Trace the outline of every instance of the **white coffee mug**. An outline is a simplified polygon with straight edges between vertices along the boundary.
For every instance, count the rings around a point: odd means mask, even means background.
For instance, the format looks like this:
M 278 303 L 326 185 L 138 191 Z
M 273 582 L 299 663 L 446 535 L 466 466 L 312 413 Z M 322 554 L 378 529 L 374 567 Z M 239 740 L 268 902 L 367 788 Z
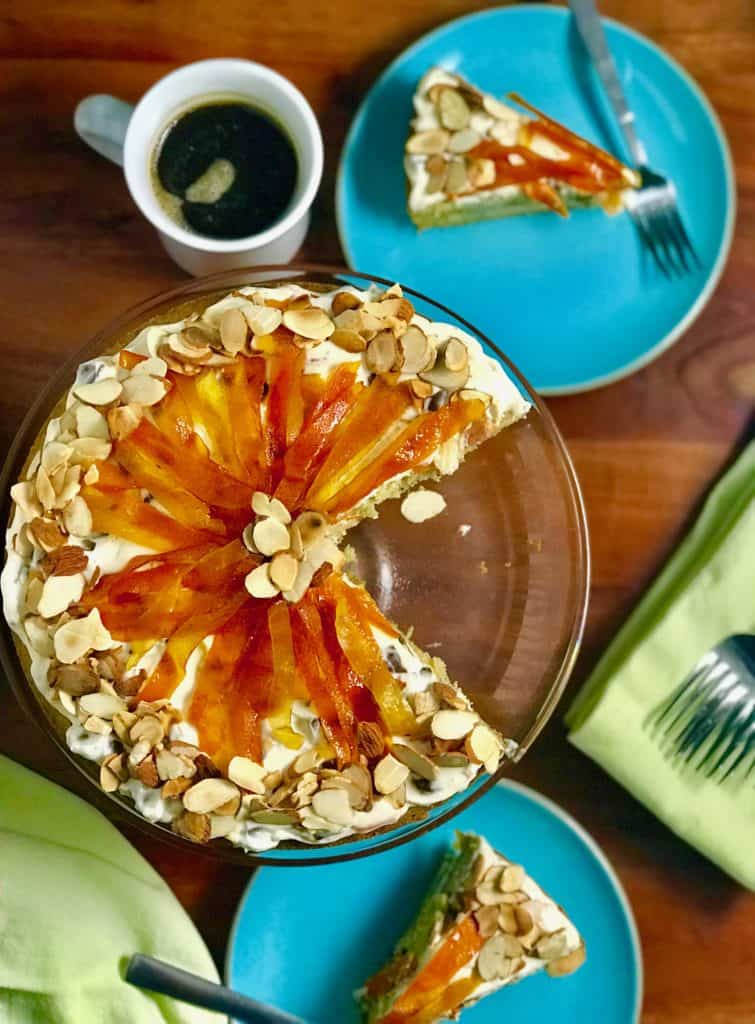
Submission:
M 179 266 L 194 276 L 245 266 L 287 263 L 299 249 L 309 225 L 309 211 L 322 177 L 323 147 L 319 125 L 307 100 L 287 79 L 260 64 L 240 59 L 211 59 L 188 64 L 159 80 L 134 107 L 110 95 L 95 95 L 85 98 L 76 109 L 74 123 L 78 135 L 99 153 L 122 166 L 130 193 L 144 216 L 153 224 L 167 252 Z M 263 232 L 243 238 L 227 240 L 204 237 L 173 222 L 159 202 L 152 187 L 150 166 L 155 148 L 166 126 L 196 101 L 213 94 L 241 96 L 272 117 L 286 129 L 296 151 L 299 172 L 293 197 L 281 218 Z

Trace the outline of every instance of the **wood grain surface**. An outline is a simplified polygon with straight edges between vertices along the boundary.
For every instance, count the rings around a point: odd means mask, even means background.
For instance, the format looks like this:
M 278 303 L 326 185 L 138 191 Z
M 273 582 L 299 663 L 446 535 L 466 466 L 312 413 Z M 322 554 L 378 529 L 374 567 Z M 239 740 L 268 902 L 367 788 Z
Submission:
M 72 130 L 72 109 L 85 94 L 106 91 L 134 101 L 153 82 L 180 63 L 211 56 L 241 56 L 264 62 L 291 78 L 310 99 L 320 119 L 326 143 L 326 174 L 303 257 L 339 262 L 341 257 L 333 222 L 333 177 L 346 127 L 365 91 L 385 64 L 423 32 L 481 5 L 467 0 L 414 0 L 370 5 L 367 17 L 349 0 L 284 0 L 270 6 L 242 2 L 87 0 L 0 0 L 0 135 L 3 157 L 0 196 L 0 294 L 4 319 L 0 349 L 0 435 L 5 449 L 29 404 L 52 371 L 96 329 L 133 303 L 184 279 L 133 206 L 119 170 L 83 147 Z M 584 649 L 569 689 L 573 694 L 601 650 L 687 527 L 705 491 L 751 432 L 755 387 L 755 6 L 751 0 L 603 0 L 603 11 L 649 36 L 682 63 L 707 92 L 727 130 L 736 166 L 739 205 L 735 240 L 729 264 L 713 299 L 686 336 L 651 366 L 619 384 L 588 394 L 548 402 L 572 450 L 584 491 L 592 535 L 594 584 Z M 599 769 L 567 744 L 558 713 L 516 775 L 564 805 L 596 837 L 618 870 L 637 917 L 645 960 L 644 1024 L 743 1024 L 755 1020 L 755 899 L 680 841 Z M 249 873 L 220 865 L 200 854 L 182 854 L 125 830 L 176 891 L 222 965 L 231 917 Z M 0 750 L 81 793 L 84 783 L 21 713 L 0 679 Z

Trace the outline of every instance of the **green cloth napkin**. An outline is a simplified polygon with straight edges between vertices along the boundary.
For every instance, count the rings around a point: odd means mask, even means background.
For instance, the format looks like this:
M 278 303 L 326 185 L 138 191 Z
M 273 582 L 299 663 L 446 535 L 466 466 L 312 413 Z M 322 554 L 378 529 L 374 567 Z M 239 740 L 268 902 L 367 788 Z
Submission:
M 678 685 L 697 660 L 730 633 L 755 633 L 755 445 L 753 441 L 712 491 L 696 524 L 609 647 L 567 714 L 571 742 L 602 766 L 679 835 L 749 888 L 755 889 L 755 777 L 745 778 L 740 770 L 721 786 L 686 768 L 682 772 L 663 757 L 657 742 L 642 726 L 647 714 Z
M 99 812 L 71 794 L 0 755 L 0 1022 L 7 1024 L 217 1024 L 225 1018 L 188 1007 L 162 996 L 148 996 L 119 979 L 119 959 L 135 952 L 148 953 L 217 981 L 217 972 L 198 932 L 166 885 L 138 853 Z

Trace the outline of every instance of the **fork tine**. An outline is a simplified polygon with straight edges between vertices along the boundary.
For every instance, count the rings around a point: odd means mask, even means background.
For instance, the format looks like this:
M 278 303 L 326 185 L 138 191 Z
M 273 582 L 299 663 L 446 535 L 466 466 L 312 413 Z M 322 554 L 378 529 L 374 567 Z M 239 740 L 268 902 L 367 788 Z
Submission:
M 683 719 L 695 716 L 698 712 L 700 706 L 713 691 L 718 684 L 721 666 L 715 658 L 713 660 L 699 667 L 697 671 L 693 671 L 675 693 L 656 723 L 659 727 L 666 714 L 676 707 L 677 712 L 671 721 L 666 724 L 663 732 L 667 735 L 672 735 Z
M 737 738 L 746 722 L 746 716 L 743 720 L 743 712 L 749 709 L 743 705 L 739 699 L 744 691 L 742 687 L 738 685 L 724 699 L 719 709 L 721 712 L 728 698 L 731 698 L 731 708 L 723 719 L 719 720 L 714 739 L 708 746 L 697 767 L 701 769 L 707 766 L 706 771 L 707 776 L 715 774 L 716 769 L 725 761 L 728 755 L 737 744 Z M 715 757 L 719 758 L 711 768 L 711 763 Z
M 686 272 L 685 265 L 679 261 L 679 254 L 675 237 L 672 233 L 666 207 L 660 206 L 654 210 L 651 210 L 650 218 L 650 226 L 663 248 L 666 256 L 667 263 L 673 275 L 680 277 L 684 276 Z
M 749 724 L 750 732 L 737 757 L 729 766 L 721 780 L 723 782 L 732 775 L 749 754 L 755 751 L 755 717 L 751 717 Z M 747 772 L 748 776 L 752 769 L 752 764 Z
M 688 261 L 685 241 L 683 235 L 679 233 L 680 220 L 677 214 L 674 206 L 670 205 L 660 210 L 658 216 L 662 224 L 662 230 L 676 256 L 677 268 L 680 276 L 691 272 L 691 266 Z
M 727 742 L 714 764 L 706 773 L 708 777 L 714 777 L 741 743 L 752 725 L 752 705 L 733 709 L 726 722 L 723 723 L 720 735 L 721 739 L 726 738 Z M 739 724 L 734 725 L 738 717 L 742 719 Z M 708 752 L 713 754 L 713 748 Z
M 709 653 L 699 660 L 688 674 L 666 700 L 653 709 L 646 720 L 646 725 L 650 725 L 654 730 L 658 728 L 666 717 L 686 694 L 688 699 L 695 691 L 698 681 L 702 680 L 717 662 L 716 656 Z M 688 700 L 684 700 L 684 705 L 688 705 Z
M 677 755 L 683 755 L 689 750 L 689 754 L 684 760 L 689 761 L 696 751 L 698 751 L 715 729 L 718 723 L 717 713 L 727 693 L 722 693 L 722 686 L 726 686 L 728 681 L 728 691 L 738 684 L 738 677 L 733 673 L 726 673 L 722 680 L 720 674 L 712 671 L 706 684 L 707 690 L 702 695 L 692 713 L 674 739 Z
M 683 220 L 675 204 L 670 210 L 670 215 L 675 229 L 687 252 L 691 257 L 694 263 L 698 269 L 702 267 L 701 261 L 684 225 Z
M 654 237 L 649 228 L 646 216 L 637 210 L 633 210 L 631 214 L 633 221 L 639 232 L 642 240 L 646 247 L 650 252 L 658 268 L 668 280 L 672 278 L 669 270 L 661 258 Z

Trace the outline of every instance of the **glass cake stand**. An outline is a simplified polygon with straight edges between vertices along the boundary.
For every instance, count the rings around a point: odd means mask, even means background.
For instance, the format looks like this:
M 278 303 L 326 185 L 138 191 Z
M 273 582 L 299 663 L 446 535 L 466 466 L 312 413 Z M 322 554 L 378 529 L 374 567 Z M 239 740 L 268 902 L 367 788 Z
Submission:
M 449 309 L 406 287 L 416 310 L 432 319 L 454 323 L 476 338 L 503 366 L 532 407 L 526 419 L 509 427 L 469 456 L 459 470 L 436 485 L 447 501 L 447 512 L 421 527 L 401 517 L 398 500 L 382 504 L 379 519 L 365 521 L 348 535 L 357 557 L 357 570 L 385 614 L 403 629 L 413 626 L 416 643 L 445 661 L 452 677 L 461 683 L 485 719 L 518 745 L 515 761 L 524 756 L 552 714 L 562 694 L 578 652 L 586 614 L 589 577 L 589 553 L 585 513 L 573 466 L 553 418 L 527 382 L 504 354 L 506 326 L 502 315 L 500 337 L 489 339 Z M 225 272 L 164 292 L 121 314 L 92 338 L 55 374 L 26 416 L 9 451 L 1 479 L 5 522 L 10 510 L 9 488 L 18 478 L 36 437 L 67 391 L 82 360 L 123 347 L 149 322 L 170 322 L 201 308 L 236 287 L 294 282 L 320 291 L 344 284 L 389 286 L 392 282 L 338 268 L 300 265 Z M 199 848 L 172 833 L 169 826 L 148 822 L 118 793 L 108 794 L 105 805 L 149 835 L 235 863 L 293 865 L 335 862 L 373 853 L 410 840 L 449 819 L 484 794 L 506 770 L 506 762 L 495 776 L 477 779 L 465 792 L 429 809 L 426 817 L 398 824 L 383 832 L 319 846 L 289 846 L 253 856 L 221 840 Z M 42 697 L 28 677 L 12 635 L 3 618 L 0 659 L 20 704 L 99 791 L 98 766 L 73 754 L 65 744 L 66 720 Z

